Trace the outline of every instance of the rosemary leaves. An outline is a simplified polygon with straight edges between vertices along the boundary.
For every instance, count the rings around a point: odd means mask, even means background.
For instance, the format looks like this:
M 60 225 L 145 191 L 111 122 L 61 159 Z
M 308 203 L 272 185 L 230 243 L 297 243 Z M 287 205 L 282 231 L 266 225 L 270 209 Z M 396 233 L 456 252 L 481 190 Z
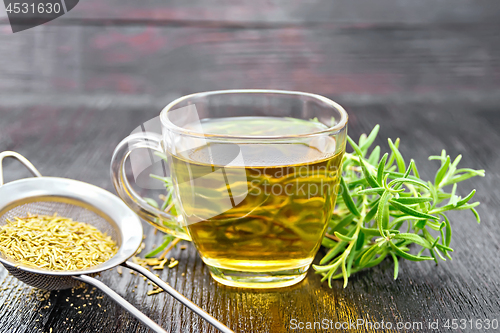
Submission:
M 108 236 L 89 224 L 75 221 L 69 218 L 61 217 L 56 214 L 52 216 L 29 214 L 25 217 L 15 217 L 12 221 L 8 219 L 6 224 L 0 228 L 0 250 L 5 256 L 19 264 L 50 270 L 68 271 L 86 269 L 103 263 L 112 257 L 118 250 L 117 244 Z
M 345 287 L 351 275 L 363 269 L 378 265 L 386 258 L 392 257 L 394 264 L 394 280 L 398 275 L 398 258 L 414 261 L 433 260 L 438 264 L 438 259 L 444 260 L 451 259 L 451 247 L 452 225 L 447 215 L 450 210 L 470 210 L 479 224 L 479 215 L 475 209 L 480 202 L 469 203 L 476 191 L 474 190 L 463 198 L 457 195 L 457 183 L 478 176 L 484 177 L 484 171 L 458 167 L 461 155 L 452 160 L 443 149 L 441 156 L 430 156 L 429 160 L 439 160 L 441 164 L 433 182 L 422 180 L 413 160 L 406 164 L 399 150 L 399 138 L 394 142 L 389 139 L 390 155 L 386 153 L 380 158 L 381 153 L 379 145 L 369 151 L 378 133 L 378 124 L 368 136 L 364 133 L 356 144 L 350 137 L 348 141 L 355 152 L 344 154 L 343 174 L 336 208 L 328 226 L 322 245 L 330 249 L 318 265 L 313 265 L 316 272 L 322 275 L 322 281 L 328 280 L 330 286 L 333 279 L 343 278 Z M 416 254 L 410 253 L 410 245 L 419 248 Z

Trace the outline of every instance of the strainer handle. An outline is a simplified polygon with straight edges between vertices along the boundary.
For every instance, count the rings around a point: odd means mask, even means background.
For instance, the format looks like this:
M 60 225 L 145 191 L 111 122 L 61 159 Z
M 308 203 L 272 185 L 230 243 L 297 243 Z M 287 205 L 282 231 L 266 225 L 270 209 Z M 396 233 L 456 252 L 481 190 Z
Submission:
M 20 162 L 31 172 L 33 176 L 39 177 L 43 177 L 42 176 L 38 170 L 36 169 L 32 163 L 19 153 L 11 151 L 5 151 L 0 153 L 0 185 L 1 187 L 4 183 L 3 172 L 3 159 L 6 157 L 11 157 L 16 159 Z
M 157 228 L 163 231 L 171 234 L 179 238 L 190 241 L 191 240 L 185 229 L 182 225 L 181 216 L 174 216 L 156 208 L 147 203 L 134 189 L 131 185 L 127 177 L 125 166 L 126 161 L 134 150 L 139 149 L 147 149 L 163 153 L 162 144 L 162 138 L 160 134 L 152 132 L 140 132 L 131 135 L 122 140 L 115 149 L 111 161 L 111 166 L 110 171 L 112 180 L 119 197 L 138 215 Z M 155 161 L 151 159 L 151 165 Z
M 167 333 L 167 331 L 165 330 L 152 320 L 143 313 L 136 308 L 130 303 L 123 298 L 117 293 L 102 282 L 96 279 L 86 275 L 72 276 L 76 279 L 94 286 L 109 296 L 121 306 L 126 310 L 133 315 L 139 320 L 150 328 L 157 333 Z
M 128 261 L 122 263 L 122 267 L 123 266 L 138 272 L 153 282 L 173 297 L 205 320 L 216 328 L 221 332 L 226 333 L 235 333 L 233 331 L 206 312 L 188 299 L 168 284 L 157 277 L 148 270 L 141 266 Z
M 124 267 L 134 270 L 138 272 L 153 282 L 177 300 L 208 322 L 221 332 L 224 333 L 235 333 L 233 331 L 206 312 L 177 291 L 169 285 L 141 266 L 128 261 L 121 264 Z M 143 313 L 136 308 L 108 286 L 99 280 L 87 275 L 72 276 L 75 279 L 89 284 L 99 289 L 109 296 L 121 306 L 150 328 L 157 333 L 167 333 L 167 332 Z

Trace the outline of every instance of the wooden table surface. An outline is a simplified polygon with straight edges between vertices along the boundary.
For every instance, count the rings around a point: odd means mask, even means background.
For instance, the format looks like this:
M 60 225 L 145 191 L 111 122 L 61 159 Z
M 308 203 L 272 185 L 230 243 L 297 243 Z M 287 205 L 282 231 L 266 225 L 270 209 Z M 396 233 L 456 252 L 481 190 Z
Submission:
M 478 225 L 470 212 L 453 214 L 453 260 L 439 263 L 401 261 L 399 279 L 393 281 L 392 260 L 386 259 L 381 265 L 354 275 L 345 290 L 337 280 L 331 289 L 311 271 L 304 281 L 293 287 L 267 291 L 245 290 L 220 286 L 212 278 L 191 244 L 184 250 L 176 248 L 169 254 L 179 260 L 179 266 L 158 272 L 161 278 L 237 332 L 299 332 L 292 323 L 328 320 L 341 323 L 359 320 L 372 323 L 391 322 L 393 329 L 377 330 L 365 326 L 343 329 L 347 332 L 398 331 L 397 325 L 408 325 L 399 332 L 482 332 L 486 329 L 444 329 L 445 320 L 500 320 L 500 222 L 500 39 L 499 2 L 457 0 L 429 1 L 392 0 L 370 1 L 253 1 L 173 1 L 89 0 L 80 2 L 69 14 L 42 26 L 13 34 L 5 18 L 0 25 L 0 150 L 15 150 L 30 159 L 44 175 L 66 177 L 85 181 L 114 192 L 109 175 L 109 161 L 115 145 L 140 124 L 158 115 L 162 107 L 177 97 L 198 91 L 238 88 L 266 88 L 299 90 L 322 94 L 340 102 L 349 112 L 349 134 L 355 138 L 378 123 L 382 126 L 377 143 L 387 150 L 386 137 L 400 137 L 403 156 L 415 159 L 423 177 L 432 177 L 438 166 L 427 158 L 445 148 L 451 156 L 463 153 L 462 166 L 487 170 L 485 178 L 464 181 L 459 194 L 463 195 L 476 188 L 482 222 Z M 102 293 L 91 289 L 43 293 L 18 281 L 0 267 L 0 332 L 150 332 L 147 328 Z M 170 332 L 211 332 L 215 330 L 166 294 L 145 295 L 152 285 L 124 269 L 122 276 L 115 269 L 103 273 L 99 278 Z M 12 161 L 5 161 L 6 180 L 28 177 L 28 173 Z M 147 251 L 163 237 L 146 223 Z M 428 324 L 438 320 L 440 330 L 430 330 Z

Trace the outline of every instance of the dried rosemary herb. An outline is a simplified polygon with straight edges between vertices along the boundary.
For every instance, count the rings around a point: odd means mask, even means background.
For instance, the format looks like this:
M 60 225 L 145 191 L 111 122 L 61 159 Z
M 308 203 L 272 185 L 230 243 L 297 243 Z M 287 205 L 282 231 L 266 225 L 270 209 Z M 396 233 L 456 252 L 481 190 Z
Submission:
M 118 249 L 116 242 L 109 236 L 89 224 L 75 221 L 69 218 L 61 217 L 56 214 L 52 216 L 38 215 L 30 215 L 23 217 L 16 217 L 11 220 L 7 219 L 7 223 L 0 227 L 0 250 L 5 256 L 19 264 L 51 270 L 67 271 L 85 269 L 101 264 L 115 255 Z

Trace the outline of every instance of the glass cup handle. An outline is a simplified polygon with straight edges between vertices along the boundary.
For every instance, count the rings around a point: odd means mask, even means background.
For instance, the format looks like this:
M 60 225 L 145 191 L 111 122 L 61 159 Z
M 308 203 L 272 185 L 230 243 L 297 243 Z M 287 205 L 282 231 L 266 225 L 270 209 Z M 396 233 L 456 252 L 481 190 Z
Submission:
M 42 177 L 42 176 L 38 170 L 36 169 L 32 163 L 19 153 L 12 151 L 5 151 L 0 153 L 0 186 L 4 185 L 3 168 L 3 159 L 7 157 L 11 157 L 16 159 L 20 162 L 30 171 L 32 175 L 38 177 Z
M 143 148 L 154 150 L 163 153 L 162 144 L 162 138 L 160 134 L 149 132 L 142 132 L 133 134 L 127 137 L 120 142 L 115 149 L 111 161 L 111 167 L 110 171 L 112 180 L 115 188 L 120 198 L 135 212 L 142 218 L 157 228 L 163 231 L 185 240 L 191 240 L 183 224 L 182 216 L 176 216 L 160 210 L 148 204 L 131 186 L 126 175 L 125 162 L 133 150 Z

